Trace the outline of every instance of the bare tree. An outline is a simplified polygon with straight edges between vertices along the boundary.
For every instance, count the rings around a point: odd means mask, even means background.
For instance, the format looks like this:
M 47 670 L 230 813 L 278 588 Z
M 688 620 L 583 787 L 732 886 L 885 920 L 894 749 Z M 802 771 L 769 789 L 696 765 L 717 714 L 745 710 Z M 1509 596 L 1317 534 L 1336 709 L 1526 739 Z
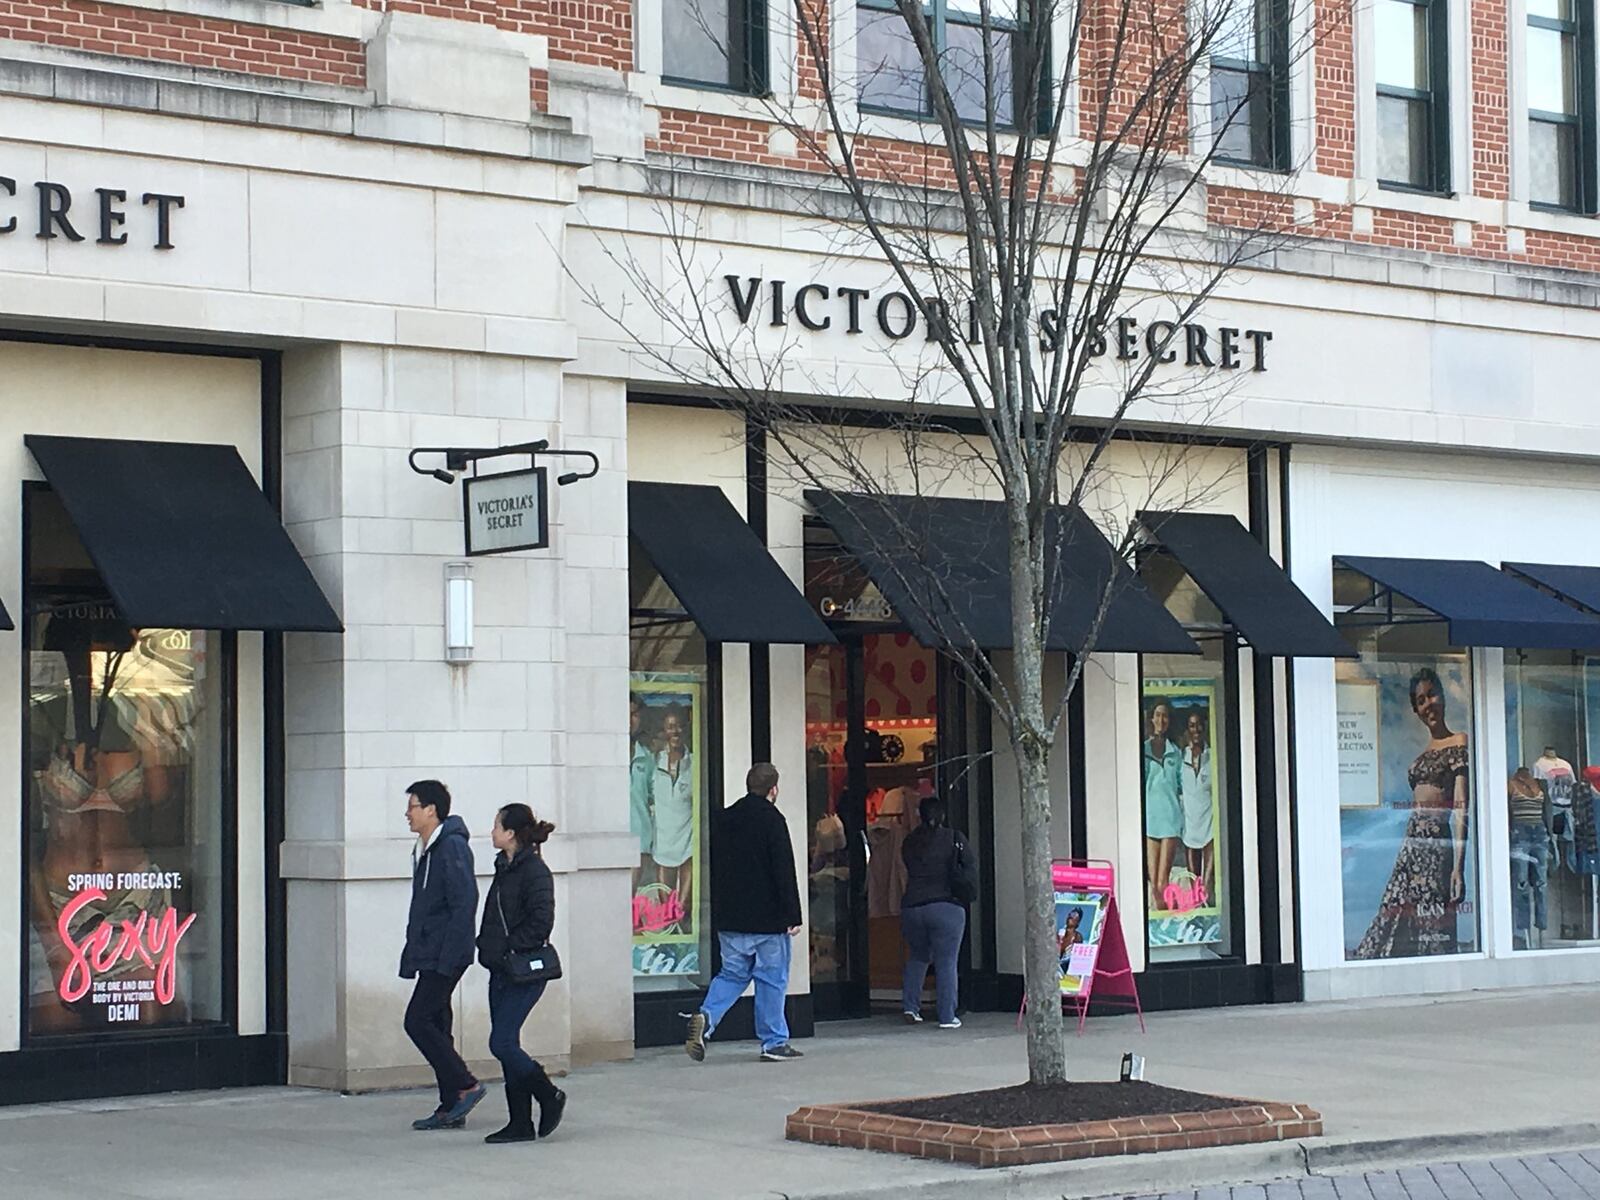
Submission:
M 987 700 L 1011 742 L 1021 802 L 1028 1053 L 1032 1083 L 1066 1081 L 1050 851 L 1052 745 L 1123 577 L 1107 569 L 1089 621 L 1068 632 L 1052 625 L 1073 555 L 1099 552 L 1062 513 L 1084 506 L 1118 510 L 1115 553 L 1129 557 L 1140 533 L 1129 511 L 1156 497 L 1169 509 L 1199 504 L 1208 482 L 1186 460 L 1225 423 L 1239 378 L 1262 363 L 1265 341 L 1197 344 L 1189 327 L 1222 283 L 1296 231 L 1286 73 L 1345 14 L 1315 0 L 950 0 L 859 7 L 852 31 L 820 0 L 795 0 L 791 30 L 797 51 L 793 95 L 765 99 L 766 120 L 793 141 L 786 181 L 839 260 L 878 263 L 899 299 L 877 315 L 896 344 L 894 394 L 877 387 L 875 408 L 893 431 L 895 470 L 885 471 L 883 444 L 811 397 L 868 395 L 860 379 L 802 362 L 799 328 L 819 328 L 814 306 L 830 289 L 802 296 L 724 271 L 688 170 L 647 169 L 662 214 L 667 264 L 645 263 L 624 238 L 603 245 L 625 287 L 573 279 L 658 374 L 716 397 L 757 423 L 789 470 L 810 486 L 857 493 L 941 493 L 957 475 L 1002 501 L 997 547 L 1003 577 L 991 603 L 1008 607 L 1008 658 L 961 614 L 972 610 L 951 593 L 974 583 L 971 571 L 931 547 L 931 530 L 885 506 L 879 569 L 898 574 L 898 594 L 924 611 L 906 614 Z M 1104 502 L 1109 448 L 1150 426 L 1166 432 L 1119 503 Z M 1279 167 L 1222 190 L 1212 181 L 1223 159 Z M 728 51 L 723 11 L 705 9 L 695 35 Z M 863 294 L 833 296 L 835 318 L 858 325 Z M 1065 685 L 1047 686 L 1049 659 L 1067 650 Z M 911 109 L 919 124 L 884 123 L 883 109 Z M 656 330 L 642 335 L 635 318 L 642 306 Z

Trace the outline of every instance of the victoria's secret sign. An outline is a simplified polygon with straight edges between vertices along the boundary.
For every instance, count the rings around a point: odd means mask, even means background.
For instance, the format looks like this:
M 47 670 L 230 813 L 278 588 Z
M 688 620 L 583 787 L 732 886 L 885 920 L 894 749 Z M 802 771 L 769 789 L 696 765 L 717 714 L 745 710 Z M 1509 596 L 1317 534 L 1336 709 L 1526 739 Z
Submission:
M 50 241 L 61 237 L 71 242 L 85 242 L 92 234 L 97 245 L 120 246 L 130 243 L 129 208 L 133 204 L 143 211 L 134 214 L 142 243 L 148 237 L 154 250 L 173 250 L 174 211 L 185 207 L 184 195 L 154 192 L 134 193 L 134 200 L 124 188 L 94 187 L 92 199 L 80 193 L 77 198 L 65 184 L 48 181 L 20 184 L 14 179 L 0 174 L 0 237 L 32 230 L 36 238 Z
M 922 308 L 905 292 L 896 290 L 875 294 L 869 289 L 809 283 L 790 292 L 787 281 L 729 274 L 725 278 L 739 323 L 748 325 L 760 309 L 773 327 L 787 326 L 791 319 L 811 332 L 831 329 L 837 317 L 848 334 L 861 334 L 870 320 L 882 334 L 896 341 L 911 337 L 920 323 L 928 341 L 936 341 L 948 331 L 958 333 L 969 344 L 977 344 L 981 338 L 974 301 L 967 304 L 965 314 L 952 315 L 944 303 L 930 300 Z M 1108 328 L 1094 336 L 1088 350 L 1093 358 L 1114 350 L 1118 360 L 1131 361 L 1148 355 L 1165 364 L 1183 360 L 1186 366 L 1232 370 L 1247 366 L 1255 372 L 1266 372 L 1266 349 L 1273 336 L 1271 331 L 1189 323 L 1182 326 L 1161 319 L 1142 326 L 1135 317 L 1117 317 Z M 1060 350 L 1063 340 L 1060 313 L 1048 308 L 1038 314 L 1040 347 L 1045 354 Z

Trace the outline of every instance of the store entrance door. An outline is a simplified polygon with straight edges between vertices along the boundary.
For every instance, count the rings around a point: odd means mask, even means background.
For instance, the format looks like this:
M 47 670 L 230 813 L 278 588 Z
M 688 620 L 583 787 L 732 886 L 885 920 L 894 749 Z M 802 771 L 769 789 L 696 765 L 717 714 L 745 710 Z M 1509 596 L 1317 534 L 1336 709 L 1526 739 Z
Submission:
M 867 1016 L 874 1007 L 898 1008 L 905 957 L 898 916 L 906 879 L 901 850 L 906 835 L 916 826 L 919 800 L 945 786 L 939 715 L 951 681 L 944 661 L 902 633 L 878 633 L 846 638 L 838 645 L 807 649 L 808 860 L 811 974 L 814 1011 L 819 1019 Z

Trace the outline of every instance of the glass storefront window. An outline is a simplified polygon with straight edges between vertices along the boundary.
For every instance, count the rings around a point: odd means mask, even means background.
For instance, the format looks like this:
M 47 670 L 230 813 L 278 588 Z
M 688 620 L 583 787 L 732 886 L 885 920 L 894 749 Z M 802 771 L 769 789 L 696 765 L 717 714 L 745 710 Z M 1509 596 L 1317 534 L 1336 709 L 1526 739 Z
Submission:
M 1223 744 L 1226 696 L 1223 655 L 1232 652 L 1222 638 L 1202 639 L 1203 657 L 1152 655 L 1142 657 L 1141 750 L 1144 807 L 1145 875 L 1149 958 L 1152 963 L 1226 957 L 1233 953 L 1233 924 L 1227 876 L 1229 847 L 1235 834 L 1228 824 L 1227 796 L 1229 762 Z
M 1342 613 L 1337 624 L 1361 656 L 1336 665 L 1336 691 L 1344 946 L 1346 960 L 1376 960 L 1473 953 L 1479 949 L 1478 894 L 1473 845 L 1475 824 L 1469 735 L 1474 723 L 1470 653 L 1448 645 L 1445 624 L 1436 620 L 1412 619 L 1428 615 L 1396 596 L 1400 622 L 1372 625 L 1371 618 Z
M 26 833 L 29 988 L 26 1031 L 32 1037 L 143 1032 L 224 1021 L 224 942 L 229 916 L 223 885 L 226 739 L 230 734 L 227 639 L 212 631 L 130 628 L 122 621 L 54 495 L 31 488 L 27 495 L 27 595 Z
M 630 645 L 630 830 L 640 841 L 640 855 L 632 880 L 633 971 L 636 991 L 679 990 L 705 986 L 711 974 L 707 861 L 710 759 L 707 749 L 709 712 L 707 644 L 656 572 L 636 554 L 629 567 L 633 609 Z
M 1506 792 L 1509 838 L 1508 872 L 1513 916 L 1513 947 L 1518 950 L 1600 945 L 1600 846 L 1596 846 L 1600 796 L 1600 658 L 1574 656 L 1567 652 L 1506 650 L 1504 659 L 1508 778 Z
M 1235 953 L 1228 870 L 1234 837 L 1227 806 L 1229 757 L 1224 744 L 1226 706 L 1229 702 L 1223 655 L 1232 653 L 1233 637 L 1222 614 L 1175 559 L 1165 553 L 1149 553 L 1140 560 L 1139 577 L 1197 640 L 1203 655 L 1145 655 L 1141 660 L 1141 766 L 1144 804 L 1147 940 L 1150 963 L 1229 957 Z

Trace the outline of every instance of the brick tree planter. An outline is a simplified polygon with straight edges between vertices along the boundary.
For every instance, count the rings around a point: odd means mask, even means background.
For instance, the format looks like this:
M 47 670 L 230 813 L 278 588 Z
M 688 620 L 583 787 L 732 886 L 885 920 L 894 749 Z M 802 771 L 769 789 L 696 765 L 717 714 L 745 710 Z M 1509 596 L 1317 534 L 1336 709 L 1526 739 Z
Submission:
M 989 1128 L 896 1116 L 843 1105 L 812 1105 L 799 1108 L 786 1119 L 786 1139 L 996 1167 L 1056 1162 L 1086 1158 L 1277 1141 L 1322 1136 L 1322 1115 L 1308 1106 L 1240 1101 L 1237 1108 L 1069 1124 Z

